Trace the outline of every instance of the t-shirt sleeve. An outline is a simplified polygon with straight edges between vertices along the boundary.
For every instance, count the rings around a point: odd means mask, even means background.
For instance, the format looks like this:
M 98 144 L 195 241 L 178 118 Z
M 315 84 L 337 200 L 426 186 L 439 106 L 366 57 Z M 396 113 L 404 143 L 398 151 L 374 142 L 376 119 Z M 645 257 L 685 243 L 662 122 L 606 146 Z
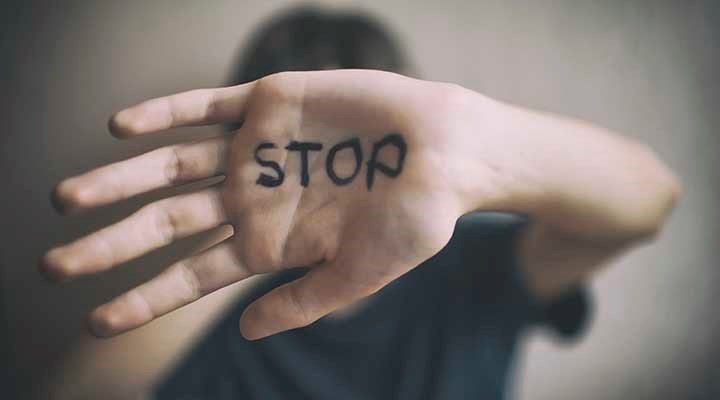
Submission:
M 524 217 L 510 214 L 498 213 L 472 213 L 459 219 L 453 238 L 460 260 L 451 278 L 454 282 L 451 290 L 463 292 L 458 295 L 466 299 L 465 304 L 486 308 L 483 313 L 488 314 L 488 308 L 497 313 L 496 318 L 507 323 L 515 323 L 518 327 L 541 326 L 549 328 L 560 337 L 570 339 L 579 336 L 587 327 L 591 308 L 590 297 L 586 289 L 581 286 L 568 291 L 550 303 L 542 303 L 530 290 L 517 256 L 517 240 L 527 221 Z
M 537 320 L 554 329 L 555 332 L 564 337 L 569 338 L 576 337 L 583 333 L 589 322 L 589 315 L 591 310 L 589 294 L 585 288 L 576 288 L 568 292 L 549 304 L 544 306 L 538 306 L 539 311 L 539 315 Z

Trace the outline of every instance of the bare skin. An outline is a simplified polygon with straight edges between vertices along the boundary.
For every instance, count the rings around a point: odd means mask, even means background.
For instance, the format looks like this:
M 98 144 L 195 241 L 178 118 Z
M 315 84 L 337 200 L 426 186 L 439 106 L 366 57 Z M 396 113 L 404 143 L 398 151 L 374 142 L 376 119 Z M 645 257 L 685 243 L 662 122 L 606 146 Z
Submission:
M 152 190 L 220 175 L 227 176 L 221 185 L 152 203 L 121 222 L 47 252 L 42 268 L 52 279 L 63 280 L 103 271 L 185 236 L 229 224 L 234 236 L 192 257 L 170 266 L 164 273 L 96 309 L 90 316 L 91 331 L 99 336 L 110 336 L 134 329 L 214 291 L 254 275 L 300 266 L 312 267 L 306 276 L 270 292 L 247 308 L 240 321 L 241 333 L 252 340 L 306 325 L 369 296 L 438 252 L 449 241 L 456 219 L 469 211 L 484 210 L 516 212 L 529 215 L 531 222 L 518 247 L 532 289 L 542 300 L 550 300 L 626 249 L 657 232 L 677 200 L 679 191 L 675 177 L 646 147 L 589 124 L 509 106 L 455 85 L 423 81 L 377 71 L 346 70 L 338 71 L 280 73 L 236 87 L 193 91 L 148 101 L 122 111 L 112 118 L 110 128 L 116 136 L 125 138 L 154 133 L 181 126 L 244 122 L 233 135 L 163 148 L 65 180 L 58 185 L 54 197 L 63 211 L 74 213 L 109 204 Z M 329 147 L 357 136 L 366 156 L 358 176 L 348 185 L 337 185 L 328 175 L 325 162 Z M 401 135 L 408 148 L 401 173 L 394 177 L 377 172 L 370 191 L 366 180 L 371 146 L 392 133 Z M 257 145 L 267 142 L 277 144 L 277 148 L 264 150 L 263 156 L 283 166 L 284 181 L 276 187 L 258 185 L 258 176 L 274 172 L 255 160 Z M 302 175 L 299 153 L 282 149 L 290 141 L 321 143 L 324 150 L 309 153 L 307 186 L 301 185 Z M 356 165 L 351 151 L 339 152 L 334 163 L 341 176 L 349 176 Z M 378 161 L 390 166 L 398 162 L 398 152 L 389 148 L 378 154 Z

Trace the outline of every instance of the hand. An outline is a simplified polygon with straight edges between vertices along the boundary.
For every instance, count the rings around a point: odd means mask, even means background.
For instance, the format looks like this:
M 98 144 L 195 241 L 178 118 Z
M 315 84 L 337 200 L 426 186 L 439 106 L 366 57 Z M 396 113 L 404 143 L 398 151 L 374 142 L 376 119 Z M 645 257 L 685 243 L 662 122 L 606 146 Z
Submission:
M 324 315 L 372 294 L 438 252 L 449 240 L 458 217 L 478 206 L 469 200 L 472 183 L 486 176 L 486 182 L 494 183 L 492 168 L 477 167 L 477 154 L 463 147 L 469 131 L 481 129 L 476 123 L 468 130 L 466 90 L 453 85 L 421 81 L 394 74 L 374 71 L 335 71 L 279 73 L 248 84 L 224 88 L 192 91 L 150 100 L 117 113 L 110 121 L 111 132 L 120 137 L 132 137 L 184 126 L 243 122 L 233 135 L 163 148 L 62 181 L 53 195 L 62 210 L 73 213 L 112 203 L 158 188 L 172 186 L 221 174 L 227 177 L 219 186 L 154 202 L 124 220 L 47 253 L 42 266 L 49 276 L 61 280 L 103 271 L 189 235 L 229 223 L 234 229 L 233 237 L 197 255 L 175 263 L 158 276 L 98 308 L 90 316 L 91 331 L 100 336 L 110 336 L 132 329 L 223 287 L 254 275 L 300 266 L 311 267 L 306 276 L 271 291 L 247 308 L 240 321 L 242 334 L 251 340 L 310 324 Z M 492 205 L 496 191 L 487 183 L 483 192 L 487 203 Z

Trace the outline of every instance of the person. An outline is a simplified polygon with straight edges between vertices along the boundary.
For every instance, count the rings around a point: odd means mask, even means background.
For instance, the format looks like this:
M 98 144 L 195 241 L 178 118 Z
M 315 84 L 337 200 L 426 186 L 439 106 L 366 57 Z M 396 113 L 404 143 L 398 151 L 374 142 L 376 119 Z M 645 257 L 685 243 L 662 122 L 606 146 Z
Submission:
M 186 236 L 222 225 L 232 225 L 233 237 L 169 267 L 165 272 L 97 309 L 90 316 L 90 329 L 101 338 L 136 328 L 216 290 L 255 275 L 265 275 L 195 347 L 155 391 L 158 399 L 407 399 L 504 398 L 518 347 L 529 327 L 544 325 L 569 338 L 581 333 L 590 306 L 583 285 L 593 272 L 630 248 L 654 237 L 680 197 L 677 179 L 646 145 L 584 122 L 510 105 L 456 85 L 407 77 L 409 67 L 393 37 L 367 16 L 301 9 L 278 18 L 255 35 L 232 86 L 191 91 L 146 101 L 115 114 L 109 124 L 113 134 L 122 138 L 143 136 L 181 126 L 223 124 L 235 126 L 229 135 L 163 148 L 62 181 L 53 196 L 62 212 L 74 213 L 113 203 L 155 189 L 225 175 L 221 184 L 152 203 L 120 222 L 47 252 L 42 267 L 51 279 L 63 280 L 100 272 Z

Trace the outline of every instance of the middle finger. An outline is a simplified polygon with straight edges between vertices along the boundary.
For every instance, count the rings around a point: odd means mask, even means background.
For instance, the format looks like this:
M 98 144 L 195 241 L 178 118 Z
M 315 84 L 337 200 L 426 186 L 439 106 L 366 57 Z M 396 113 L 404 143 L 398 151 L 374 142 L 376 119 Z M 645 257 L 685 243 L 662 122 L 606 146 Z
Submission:
M 226 160 L 227 149 L 230 137 L 220 136 L 191 143 L 166 146 L 126 160 L 107 165 L 78 176 L 67 179 L 58 185 L 53 194 L 55 204 L 62 212 L 73 213 L 126 199 L 133 196 L 153 190 L 177 185 L 214 176 L 223 172 Z

